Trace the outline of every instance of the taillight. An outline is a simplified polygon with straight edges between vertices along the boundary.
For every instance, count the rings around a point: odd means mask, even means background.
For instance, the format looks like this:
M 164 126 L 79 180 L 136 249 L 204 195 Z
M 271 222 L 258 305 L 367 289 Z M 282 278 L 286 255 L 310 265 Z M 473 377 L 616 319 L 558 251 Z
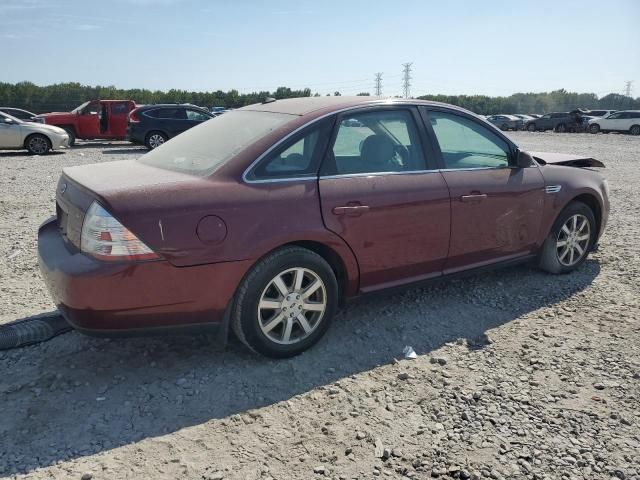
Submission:
M 82 228 L 81 239 L 81 251 L 101 260 L 110 261 L 137 260 L 150 260 L 161 258 L 148 247 L 101 206 L 97 202 L 93 202 L 85 216 Z
M 139 116 L 138 118 L 138 113 L 137 108 L 136 110 L 132 110 L 129 114 L 128 121 L 129 119 L 129 123 L 139 123 L 140 121 Z

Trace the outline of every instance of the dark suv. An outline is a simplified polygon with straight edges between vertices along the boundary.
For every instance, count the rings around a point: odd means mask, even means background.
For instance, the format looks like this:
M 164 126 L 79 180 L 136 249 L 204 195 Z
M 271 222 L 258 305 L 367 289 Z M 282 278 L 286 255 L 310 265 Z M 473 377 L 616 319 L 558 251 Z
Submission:
M 133 143 L 144 144 L 149 150 L 154 149 L 173 137 L 197 125 L 214 117 L 210 112 L 203 108 L 189 104 L 157 104 L 153 105 L 147 105 L 137 108 L 130 112 L 128 120 L 127 139 Z
M 576 125 L 576 118 L 569 112 L 555 112 L 546 114 L 539 118 L 533 119 L 526 123 L 525 127 L 529 132 L 552 130 L 562 133 L 568 131 L 574 130 Z

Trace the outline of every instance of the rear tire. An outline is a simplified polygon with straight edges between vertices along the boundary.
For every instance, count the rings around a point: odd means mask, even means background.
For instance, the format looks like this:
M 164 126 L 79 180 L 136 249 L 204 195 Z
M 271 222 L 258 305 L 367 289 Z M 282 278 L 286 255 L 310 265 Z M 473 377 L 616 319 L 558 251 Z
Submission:
M 500 130 L 504 131 L 508 131 L 509 129 L 509 127 L 505 124 L 504 124 L 500 126 Z
M 52 147 L 51 142 L 45 135 L 41 134 L 31 134 L 25 141 L 25 147 L 31 155 L 43 155 L 49 152 Z
M 537 129 L 535 124 L 530 124 L 527 126 L 527 130 L 530 132 L 535 132 Z
M 266 356 L 274 358 L 285 358 L 297 355 L 314 345 L 328 329 L 338 305 L 338 283 L 331 267 L 321 256 L 309 250 L 298 247 L 285 247 L 270 254 L 258 262 L 245 277 L 237 291 L 232 311 L 231 326 L 237 337 L 252 350 Z
M 593 124 L 589 126 L 589 129 L 590 133 L 595 134 L 599 133 L 600 131 L 600 126 L 597 124 Z
M 640 135 L 640 125 L 634 125 L 629 129 L 630 134 L 635 136 Z
M 569 204 L 558 216 L 539 254 L 538 263 L 539 268 L 549 273 L 556 274 L 568 273 L 578 268 L 586 259 L 593 246 L 597 234 L 595 217 L 593 212 L 585 203 L 574 201 Z
M 157 131 L 152 131 L 147 134 L 145 138 L 145 146 L 150 150 L 157 148 L 166 142 L 169 138 L 164 133 Z
M 75 131 L 72 128 L 66 127 L 64 129 L 67 133 L 69 137 L 69 140 L 68 145 L 71 146 L 75 145 L 76 139 Z

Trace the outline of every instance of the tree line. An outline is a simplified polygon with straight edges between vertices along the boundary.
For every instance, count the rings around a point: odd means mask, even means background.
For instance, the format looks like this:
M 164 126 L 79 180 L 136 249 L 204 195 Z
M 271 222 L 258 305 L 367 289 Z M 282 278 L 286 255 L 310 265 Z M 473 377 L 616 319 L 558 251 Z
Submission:
M 216 106 L 227 108 L 237 108 L 262 101 L 268 97 L 279 99 L 311 96 L 312 92 L 309 88 L 294 90 L 287 87 L 280 87 L 273 91 L 241 93 L 237 90 L 201 92 L 172 89 L 167 91 L 140 89 L 119 89 L 114 86 L 88 86 L 77 83 L 63 83 L 45 86 L 38 86 L 31 82 L 7 83 L 0 83 L 0 106 L 9 106 L 27 109 L 36 113 L 55 111 L 69 111 L 88 100 L 97 99 L 129 99 L 141 104 L 162 103 L 190 103 L 209 108 Z M 557 91 L 538 93 L 518 93 L 508 96 L 493 97 L 482 95 L 424 95 L 416 98 L 443 102 L 459 106 L 484 115 L 500 113 L 542 113 L 554 111 L 567 111 L 576 108 L 599 109 L 640 109 L 640 98 L 633 98 L 613 93 L 600 98 L 595 93 L 574 93 L 562 89 Z M 367 91 L 357 95 L 370 95 Z M 337 90 L 333 95 L 341 95 Z

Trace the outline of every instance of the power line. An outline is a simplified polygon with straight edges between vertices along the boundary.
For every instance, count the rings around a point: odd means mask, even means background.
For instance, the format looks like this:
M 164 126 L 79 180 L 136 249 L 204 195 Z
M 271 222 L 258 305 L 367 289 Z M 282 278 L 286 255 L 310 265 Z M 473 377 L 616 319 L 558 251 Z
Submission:
M 375 95 L 379 97 L 382 95 L 382 78 L 383 72 L 379 72 L 375 74 Z
M 411 72 L 412 62 L 408 62 L 403 64 L 403 92 L 404 98 L 410 98 L 410 89 L 411 85 L 410 81 L 412 77 L 411 76 Z

